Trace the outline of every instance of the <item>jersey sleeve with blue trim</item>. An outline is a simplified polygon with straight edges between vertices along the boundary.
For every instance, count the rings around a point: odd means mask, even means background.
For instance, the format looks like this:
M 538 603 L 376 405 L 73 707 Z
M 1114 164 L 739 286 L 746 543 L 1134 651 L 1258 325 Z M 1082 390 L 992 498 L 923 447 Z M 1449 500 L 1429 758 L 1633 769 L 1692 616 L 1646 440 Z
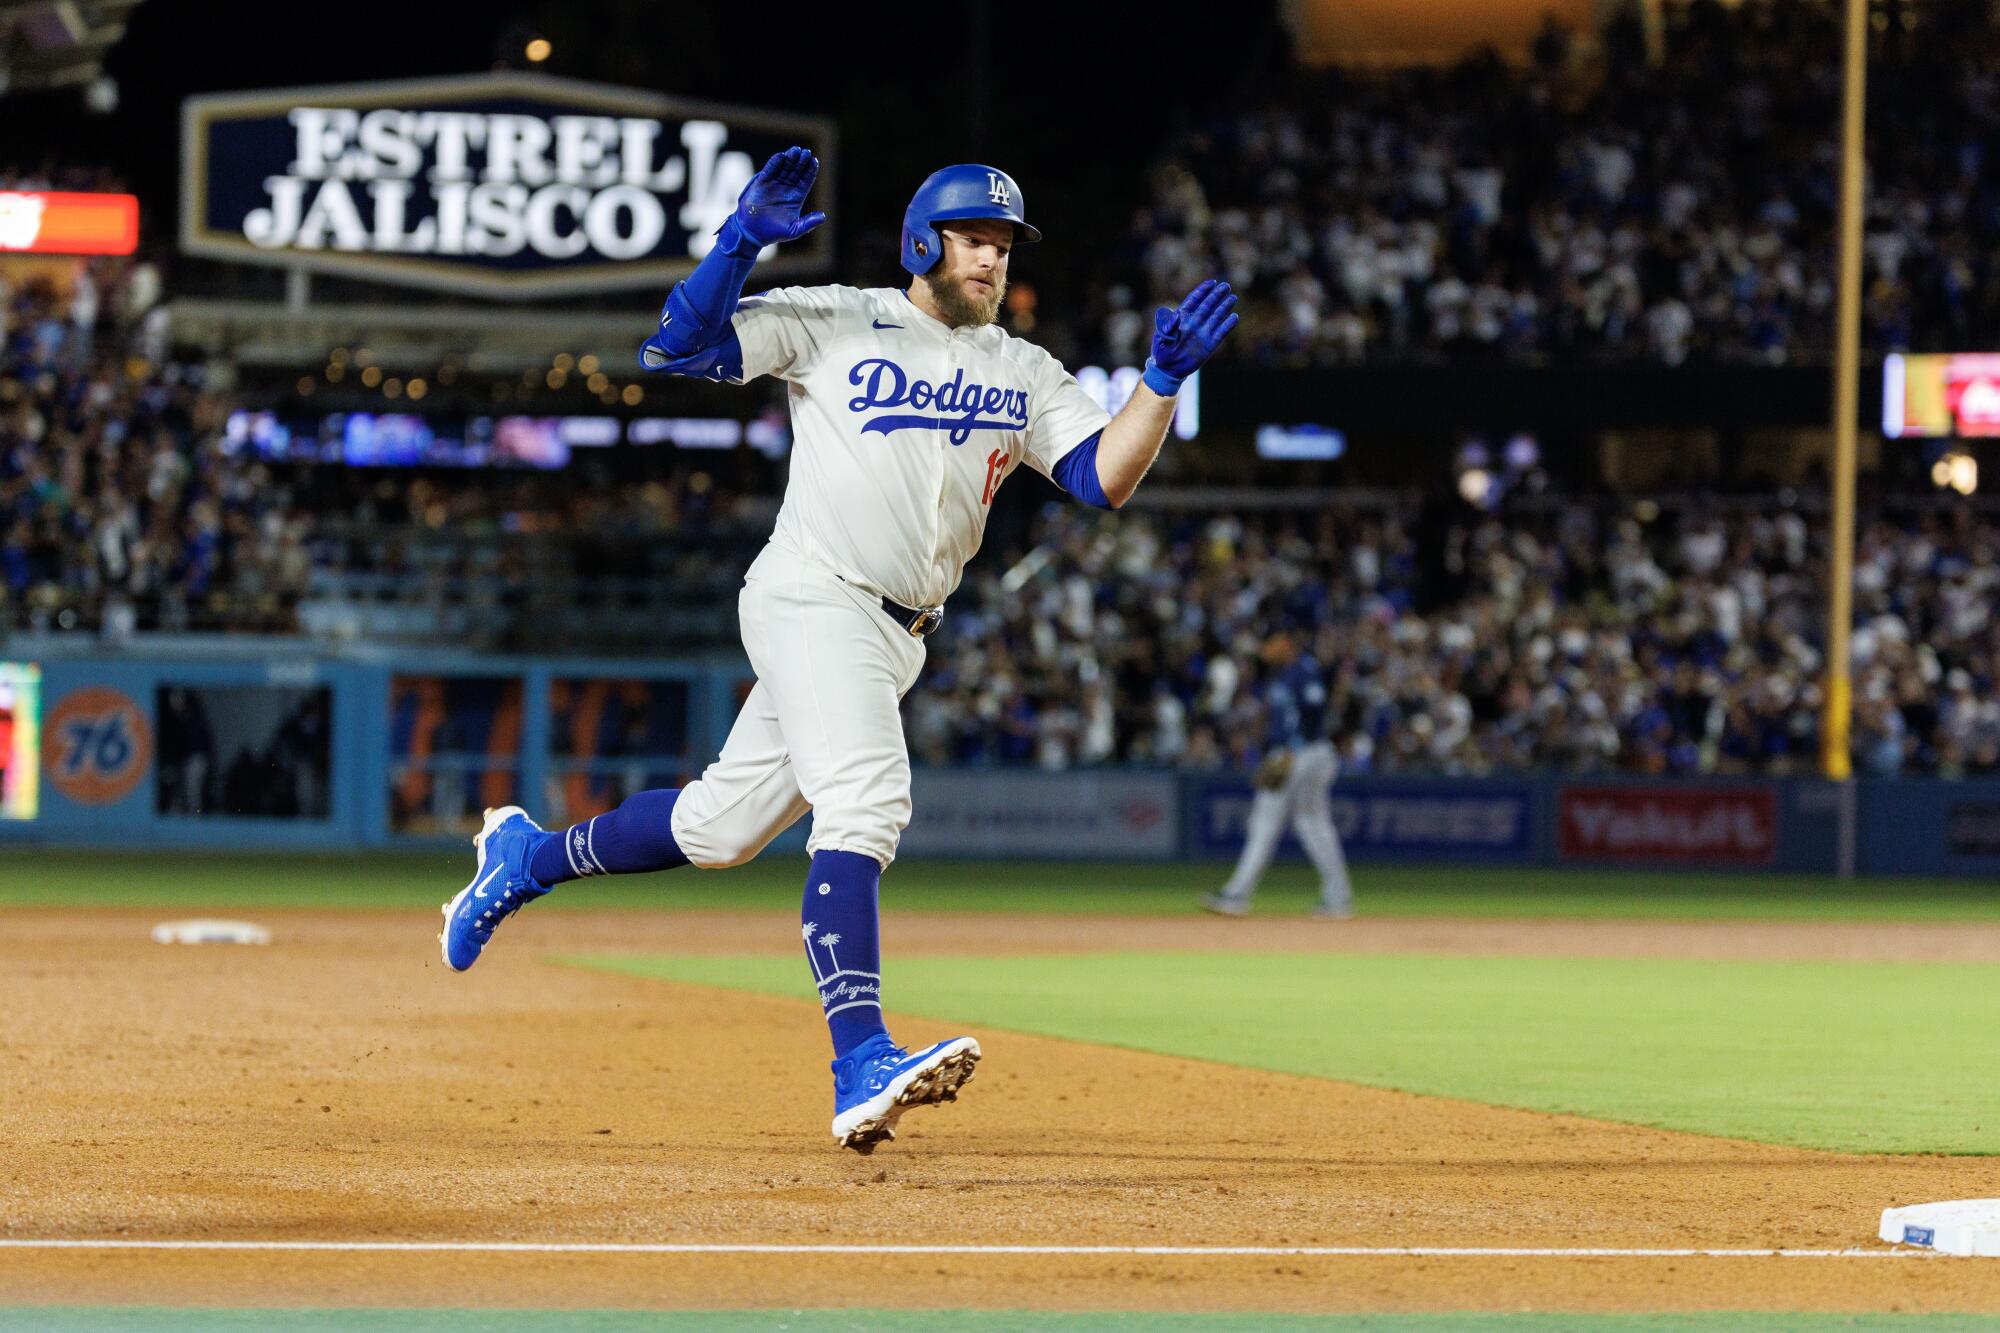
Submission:
M 732 317 L 732 330 L 741 351 L 739 383 L 764 374 L 795 382 L 811 372 L 831 338 L 842 307 L 841 295 L 852 290 L 838 287 L 786 287 L 741 299 Z
M 1074 449 L 1099 435 L 1110 421 L 1110 414 L 1083 390 L 1076 379 L 1053 356 L 1044 352 L 1039 358 L 1025 442 L 1025 461 L 1043 476 L 1059 483 L 1055 467 Z

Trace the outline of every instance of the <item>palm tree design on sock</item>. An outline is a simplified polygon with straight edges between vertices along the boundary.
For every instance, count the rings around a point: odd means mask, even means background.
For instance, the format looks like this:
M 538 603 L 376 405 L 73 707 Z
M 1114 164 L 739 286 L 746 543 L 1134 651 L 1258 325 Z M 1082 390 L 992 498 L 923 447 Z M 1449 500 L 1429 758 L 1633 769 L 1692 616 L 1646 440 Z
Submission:
M 802 940 L 806 946 L 808 954 L 809 962 L 814 972 L 816 982 L 823 984 L 824 978 L 812 949 L 812 934 L 817 928 L 817 922 L 805 922 L 802 926 Z
M 834 948 L 841 940 L 841 936 L 837 933 L 829 932 L 819 938 L 818 943 L 827 949 L 832 965 L 832 972 L 828 975 L 838 975 L 840 968 Z

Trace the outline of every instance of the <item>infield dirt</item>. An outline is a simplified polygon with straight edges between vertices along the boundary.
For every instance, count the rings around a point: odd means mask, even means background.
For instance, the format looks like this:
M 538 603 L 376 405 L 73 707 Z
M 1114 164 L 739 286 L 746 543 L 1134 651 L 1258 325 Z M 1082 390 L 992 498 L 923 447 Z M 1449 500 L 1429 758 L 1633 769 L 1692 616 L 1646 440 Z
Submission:
M 725 953 L 795 951 L 796 925 L 779 913 L 552 912 L 515 925 L 471 974 L 449 975 L 437 959 L 435 913 L 261 913 L 276 937 L 268 948 L 155 946 L 147 934 L 158 913 L 19 909 L 0 914 L 8 1021 L 0 1031 L 0 1224 L 6 1237 L 743 1243 L 1796 1248 L 1867 1246 L 1884 1202 L 2000 1194 L 2000 1163 L 1986 1158 L 1840 1156 L 1518 1111 L 999 1032 L 977 1031 L 988 1058 L 958 1104 L 912 1114 L 899 1141 L 864 1159 L 832 1146 L 825 1032 L 809 1003 L 561 968 L 544 956 L 611 949 Z M 0 1249 L 0 1303 L 667 1308 L 882 1306 L 1217 1310 L 2000 1310 L 2000 1267 L 1950 1260 L 1117 1257 L 306 1254 Z M 1293 921 L 1219 923 L 1229 948 L 1358 948 L 1734 957 L 2000 958 L 2000 928 L 1368 921 L 1330 930 Z M 1214 946 L 1216 923 L 1161 920 L 890 915 L 887 953 Z M 905 1042 L 949 1035 L 935 1022 L 894 1022 Z

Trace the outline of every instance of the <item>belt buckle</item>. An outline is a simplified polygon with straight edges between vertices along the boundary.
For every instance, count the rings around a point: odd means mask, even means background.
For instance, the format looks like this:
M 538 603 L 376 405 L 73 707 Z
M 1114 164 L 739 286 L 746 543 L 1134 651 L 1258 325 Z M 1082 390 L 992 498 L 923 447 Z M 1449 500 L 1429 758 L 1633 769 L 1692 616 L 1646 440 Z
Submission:
M 922 609 L 908 627 L 910 633 L 913 637 L 926 638 L 937 629 L 941 623 L 943 614 L 942 605 Z

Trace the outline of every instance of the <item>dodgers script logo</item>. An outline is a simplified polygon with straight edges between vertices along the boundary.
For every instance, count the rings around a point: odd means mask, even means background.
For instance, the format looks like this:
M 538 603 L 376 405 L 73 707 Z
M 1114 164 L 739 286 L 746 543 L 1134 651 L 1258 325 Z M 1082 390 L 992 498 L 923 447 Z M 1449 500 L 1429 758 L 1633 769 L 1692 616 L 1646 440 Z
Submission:
M 986 429 L 1017 431 L 1026 429 L 1029 413 L 1029 394 L 1024 390 L 965 383 L 963 368 L 941 385 L 910 376 L 897 364 L 884 358 L 869 358 L 856 363 L 849 373 L 849 382 L 862 390 L 847 405 L 857 414 L 877 408 L 911 407 L 914 413 L 873 416 L 862 425 L 861 434 L 889 434 L 900 429 L 947 429 L 953 446 L 964 444 L 972 431 Z

